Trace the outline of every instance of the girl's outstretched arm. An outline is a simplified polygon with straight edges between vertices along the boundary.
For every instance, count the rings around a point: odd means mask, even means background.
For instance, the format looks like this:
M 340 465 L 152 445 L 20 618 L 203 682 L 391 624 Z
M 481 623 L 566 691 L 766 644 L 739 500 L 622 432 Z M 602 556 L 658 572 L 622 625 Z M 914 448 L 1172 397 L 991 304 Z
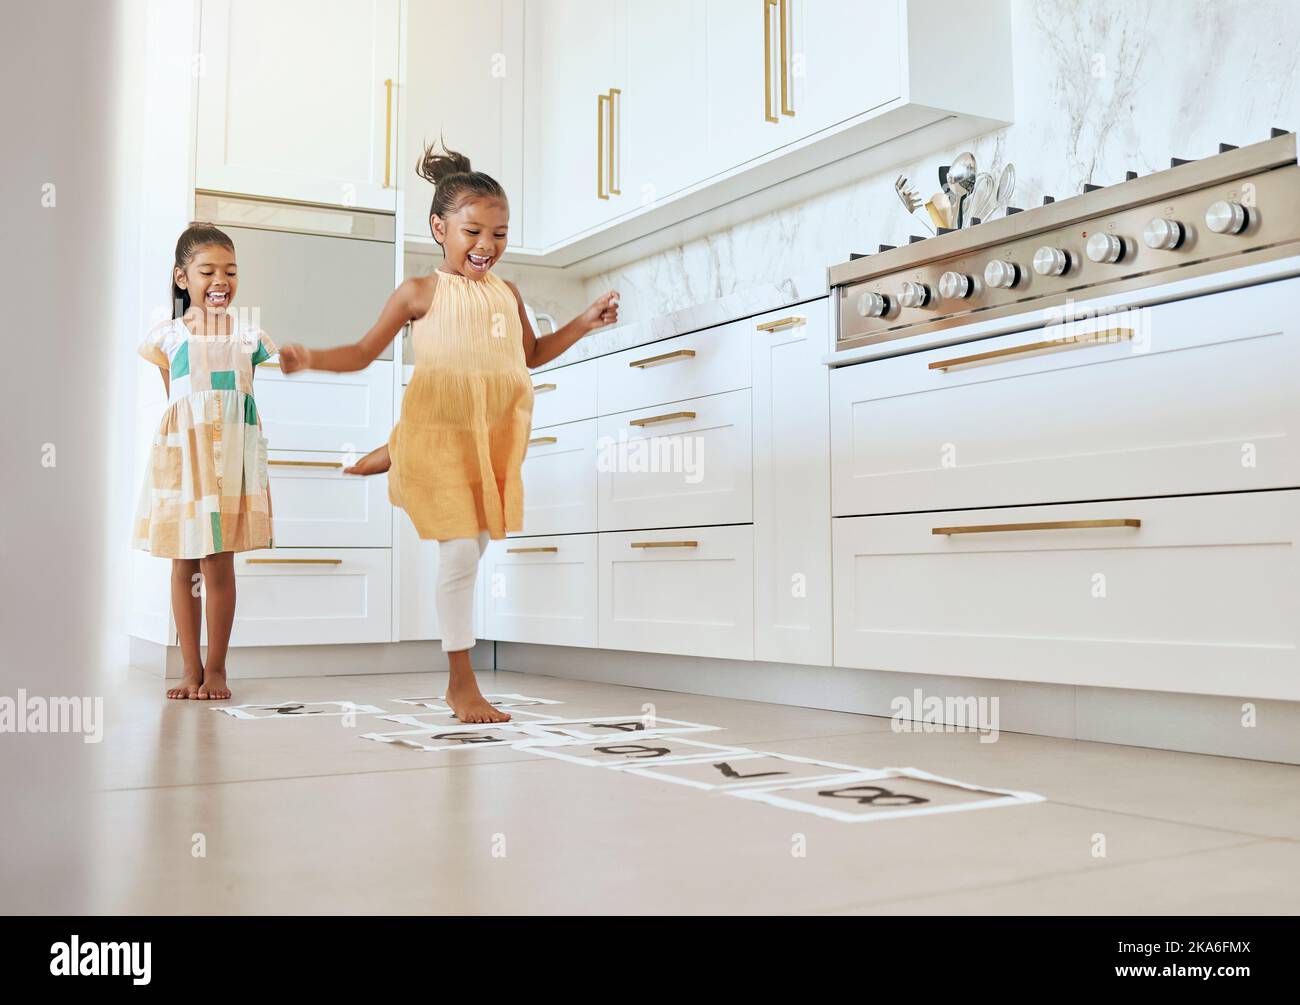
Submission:
M 296 343 L 283 345 L 278 352 L 282 372 L 286 374 L 307 369 L 337 372 L 350 372 L 364 369 L 378 357 L 408 322 L 422 316 L 421 305 L 427 310 L 431 301 L 431 285 L 427 279 L 406 279 L 389 298 L 372 328 L 357 343 L 328 349 L 311 349 Z
M 619 293 L 611 291 L 601 296 L 581 314 L 552 334 L 538 338 L 534 335 L 526 313 L 521 295 L 513 283 L 508 283 L 516 296 L 523 335 L 523 344 L 526 366 L 530 369 L 538 367 L 556 358 L 581 338 L 598 328 L 617 322 Z

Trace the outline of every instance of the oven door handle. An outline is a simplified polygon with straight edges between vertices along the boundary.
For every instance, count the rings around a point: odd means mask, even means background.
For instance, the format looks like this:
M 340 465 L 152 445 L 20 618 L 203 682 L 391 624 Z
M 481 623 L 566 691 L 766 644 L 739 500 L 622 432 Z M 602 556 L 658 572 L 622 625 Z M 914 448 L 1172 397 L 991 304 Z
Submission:
M 966 356 L 934 361 L 928 364 L 928 369 L 946 371 L 957 367 L 978 364 L 1002 362 L 1013 358 L 1035 353 L 1074 349 L 1128 341 L 1132 341 L 1135 332 L 1130 328 L 1109 328 L 1082 335 L 1078 335 L 1009 347 Z

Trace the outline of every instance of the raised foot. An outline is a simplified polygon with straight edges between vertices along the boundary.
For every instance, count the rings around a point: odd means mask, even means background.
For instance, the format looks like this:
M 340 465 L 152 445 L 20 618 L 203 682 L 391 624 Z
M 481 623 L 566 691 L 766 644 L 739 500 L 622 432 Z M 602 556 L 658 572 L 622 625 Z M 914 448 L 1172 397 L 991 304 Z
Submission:
M 222 700 L 231 698 L 231 693 L 227 685 L 226 674 L 224 670 L 219 670 L 206 669 L 202 683 L 192 697 L 201 700 Z
M 511 718 L 509 714 L 494 707 L 484 698 L 475 684 L 471 683 L 467 686 L 447 689 L 446 701 L 456 718 L 463 723 L 496 723 L 507 722 Z

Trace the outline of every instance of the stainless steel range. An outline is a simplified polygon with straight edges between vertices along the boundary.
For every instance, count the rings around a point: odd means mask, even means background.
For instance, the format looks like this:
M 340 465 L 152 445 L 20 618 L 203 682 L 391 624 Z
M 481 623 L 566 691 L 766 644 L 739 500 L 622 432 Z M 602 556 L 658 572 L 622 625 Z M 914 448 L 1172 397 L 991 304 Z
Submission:
M 1242 148 L 1221 147 L 1221 153 L 1199 161 L 1177 162 L 1170 169 L 1106 187 L 1090 186 L 1080 195 L 1027 210 L 1009 209 L 1007 217 L 878 252 L 829 268 L 837 351 L 897 341 L 928 333 L 944 333 L 975 322 L 1006 318 L 1073 300 L 1152 288 L 1178 280 L 1300 254 L 1300 175 L 1295 134 L 1276 129 L 1272 139 Z

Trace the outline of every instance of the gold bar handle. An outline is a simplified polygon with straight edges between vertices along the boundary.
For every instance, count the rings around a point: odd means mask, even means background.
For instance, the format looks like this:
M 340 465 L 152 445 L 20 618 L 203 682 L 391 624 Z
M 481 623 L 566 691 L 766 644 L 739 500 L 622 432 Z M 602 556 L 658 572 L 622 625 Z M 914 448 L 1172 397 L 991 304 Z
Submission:
M 551 444 L 557 442 L 557 437 L 553 436 L 543 436 L 541 437 L 536 437 L 528 440 L 528 445 L 534 445 Z
M 343 559 L 312 559 L 302 558 L 268 559 L 251 558 L 246 560 L 246 564 L 253 565 L 288 564 L 323 565 L 337 565 L 342 564 Z
M 392 128 L 392 109 L 393 81 L 390 77 L 384 81 L 386 93 L 385 144 L 384 179 L 383 188 L 391 188 L 391 150 Z
M 289 460 L 271 459 L 266 462 L 270 465 L 302 467 L 342 468 L 343 464 L 338 462 Z
M 629 362 L 629 367 L 644 368 L 659 365 L 680 359 L 694 358 L 697 351 L 690 349 L 675 350 L 676 351 Z
M 598 104 L 597 169 L 597 199 L 608 200 L 609 196 L 605 187 L 605 171 L 604 150 L 606 141 L 605 136 L 605 124 L 608 113 L 605 105 L 610 101 L 609 94 L 600 94 L 597 96 Z
M 634 548 L 681 548 L 686 547 L 693 548 L 698 547 L 698 541 L 645 541 L 643 542 L 631 542 L 630 546 Z
M 789 0 L 779 0 L 779 14 L 781 35 L 779 48 L 780 58 L 781 110 L 782 114 L 793 117 L 795 113 L 790 94 L 790 80 L 791 74 L 789 45 L 789 17 L 788 6 Z
M 1115 518 L 1113 519 L 1077 520 L 981 525 L 941 527 L 932 528 L 932 535 L 949 535 L 979 533 L 991 533 L 1048 530 L 1116 528 L 1120 527 L 1140 528 L 1141 520 L 1134 518 Z
M 777 331 L 789 327 L 806 324 L 806 318 L 801 316 L 791 316 L 756 325 L 756 330 L 766 332 Z
M 281 364 L 277 361 L 267 359 L 262 361 L 257 365 L 277 368 L 281 368 Z
M 617 122 L 617 109 L 620 103 L 621 88 L 610 88 L 608 110 L 609 119 L 608 128 L 608 190 L 610 195 L 621 195 L 621 146 L 619 140 Z
M 512 554 L 535 553 L 558 553 L 558 546 L 546 546 L 544 547 L 507 548 L 506 552 Z
M 763 52 L 764 72 L 764 120 L 773 123 L 779 122 L 778 117 L 774 114 L 772 96 L 772 53 L 771 34 L 772 20 L 771 16 L 773 8 L 778 6 L 778 0 L 764 0 L 763 6 L 764 32 L 764 48 Z
M 932 370 L 947 370 L 953 367 L 992 361 L 1004 361 L 1009 358 L 1039 352 L 1086 347 L 1132 340 L 1134 334 L 1132 329 L 1115 328 L 1102 330 L 1083 336 L 1074 336 L 1016 346 L 955 358 L 931 362 L 927 367 Z
M 667 413 L 660 415 L 635 419 L 629 421 L 629 425 L 643 427 L 655 423 L 669 421 L 686 418 L 687 419 L 692 419 L 696 418 L 696 412 L 692 411 L 678 411 L 680 412 Z
M 557 385 L 553 383 L 544 383 L 542 384 L 536 384 L 532 386 L 535 393 L 542 393 L 548 391 L 556 391 Z

